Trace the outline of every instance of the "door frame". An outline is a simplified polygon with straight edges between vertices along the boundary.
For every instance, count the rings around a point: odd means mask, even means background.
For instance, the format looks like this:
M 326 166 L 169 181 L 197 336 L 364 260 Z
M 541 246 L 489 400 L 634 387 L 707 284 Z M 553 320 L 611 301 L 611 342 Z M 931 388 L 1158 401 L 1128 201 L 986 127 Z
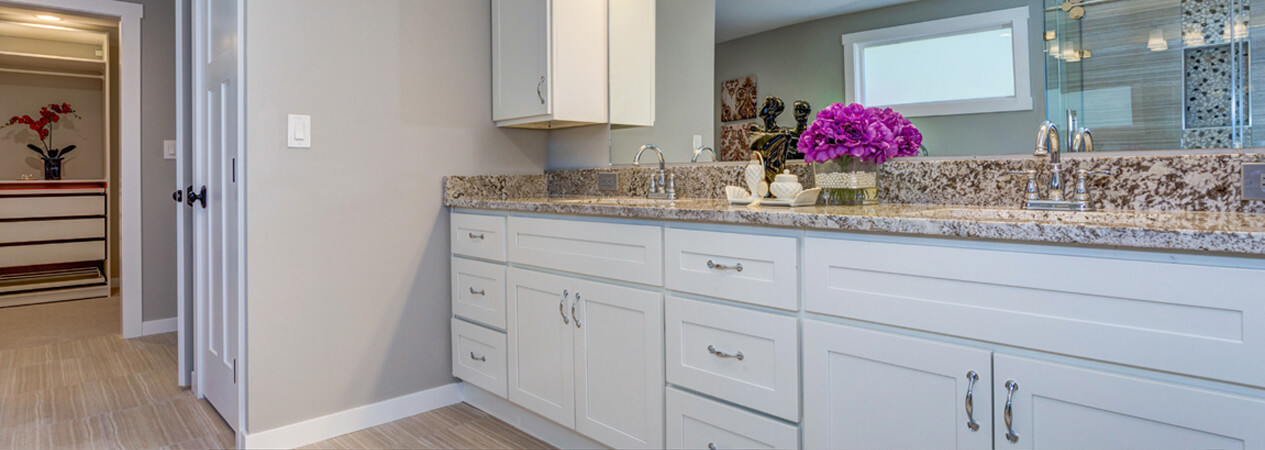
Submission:
M 246 448 L 248 415 L 247 388 L 248 381 L 247 326 L 247 252 L 246 213 L 247 171 L 246 118 L 247 114 L 246 91 L 246 0 L 235 0 L 238 15 L 236 19 L 238 52 L 237 57 L 237 104 L 240 109 L 237 119 L 238 160 L 236 170 L 238 197 L 237 223 L 230 224 L 238 229 L 238 244 L 235 250 L 238 257 L 238 326 L 237 403 L 238 415 L 236 441 L 238 448 Z M 185 56 L 191 59 L 190 73 L 191 129 L 178 131 L 178 136 L 184 138 L 187 144 L 177 143 L 179 150 L 189 152 L 186 156 L 192 159 L 197 145 L 197 126 L 201 123 L 198 97 L 199 83 L 203 75 L 197 62 L 202 56 L 206 34 L 200 29 L 200 15 L 206 11 L 199 6 L 210 0 L 189 0 L 190 8 L 191 53 L 183 56 L 182 35 L 178 36 L 177 56 L 178 64 Z M 195 293 L 192 300 L 194 371 L 192 382 L 193 392 L 197 398 L 204 398 L 203 385 L 203 373 L 195 369 L 204 365 L 202 358 L 207 343 L 204 336 L 206 332 L 200 325 L 202 318 L 200 312 L 207 306 Z M 190 267 L 178 273 L 178 277 L 196 276 Z M 185 254 L 182 264 L 193 262 L 193 254 Z M 192 286 L 192 278 L 180 281 L 180 286 Z M 183 112 L 183 93 L 177 98 Z M 178 0 L 178 12 L 184 1 Z M 192 239 L 192 224 L 189 224 L 190 235 Z M 179 82 L 178 89 L 185 88 Z
M 142 231 L 141 146 L 141 19 L 143 15 L 143 5 L 115 0 L 5 0 L 10 3 L 35 8 L 49 8 L 119 18 L 119 77 L 118 81 L 119 133 L 119 179 L 111 182 L 119 183 L 120 231 L 116 245 L 120 246 L 120 258 L 117 262 L 121 278 L 122 334 L 124 338 L 142 337 L 143 311 Z

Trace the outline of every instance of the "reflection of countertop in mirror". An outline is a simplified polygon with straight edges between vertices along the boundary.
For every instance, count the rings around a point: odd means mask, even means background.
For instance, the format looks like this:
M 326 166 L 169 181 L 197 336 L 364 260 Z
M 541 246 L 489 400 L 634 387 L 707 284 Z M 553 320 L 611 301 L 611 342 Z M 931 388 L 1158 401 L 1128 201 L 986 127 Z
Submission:
M 965 206 L 883 204 L 868 206 L 820 206 L 793 208 L 733 206 L 722 200 L 704 199 L 684 199 L 671 202 L 621 197 L 562 197 L 500 198 L 465 197 L 444 199 L 447 207 L 653 220 L 663 220 L 785 227 L 816 230 L 884 233 L 995 240 L 1071 244 L 1104 247 L 1116 247 L 1241 254 L 1265 256 L 1265 215 L 1246 213 L 1143 211 L 1051 212 Z

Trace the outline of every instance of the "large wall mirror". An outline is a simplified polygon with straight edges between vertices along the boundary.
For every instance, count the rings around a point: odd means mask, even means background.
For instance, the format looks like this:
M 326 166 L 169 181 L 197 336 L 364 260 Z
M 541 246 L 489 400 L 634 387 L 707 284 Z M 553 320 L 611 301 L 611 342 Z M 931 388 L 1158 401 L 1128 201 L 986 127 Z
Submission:
M 1038 124 L 1049 119 L 1066 132 L 1083 127 L 1093 130 L 1095 151 L 1165 150 L 1263 147 L 1265 130 L 1253 133 L 1254 116 L 1265 115 L 1264 97 L 1250 95 L 1253 82 L 1265 75 L 1265 52 L 1251 52 L 1252 44 L 1265 45 L 1265 31 L 1256 30 L 1265 18 L 1253 18 L 1249 0 L 657 0 L 655 15 L 655 125 L 611 129 L 610 161 L 614 165 L 629 164 L 641 144 L 657 144 L 669 162 L 690 162 L 699 147 L 713 147 L 719 161 L 745 161 L 750 157 L 749 132 L 765 128 L 768 108 L 781 111 L 774 121 L 777 129 L 792 131 L 833 102 L 890 107 L 908 117 L 924 135 L 922 155 L 934 157 L 1031 153 Z M 713 159 L 705 152 L 699 162 Z

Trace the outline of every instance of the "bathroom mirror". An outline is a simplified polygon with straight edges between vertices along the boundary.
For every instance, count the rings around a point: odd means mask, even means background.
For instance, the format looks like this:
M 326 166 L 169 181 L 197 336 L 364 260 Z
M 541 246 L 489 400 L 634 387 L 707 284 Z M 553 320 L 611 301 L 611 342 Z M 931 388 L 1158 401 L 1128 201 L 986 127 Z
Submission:
M 1265 53 L 1249 51 L 1254 41 L 1265 39 L 1265 31 L 1256 31 L 1265 18 L 1253 20 L 1249 0 L 829 0 L 791 1 L 745 0 L 657 0 L 655 15 L 655 125 L 611 128 L 610 162 L 614 165 L 629 164 L 641 144 L 657 144 L 669 162 L 689 163 L 698 147 L 711 146 L 721 161 L 745 161 L 748 157 L 747 135 L 752 125 L 764 125 L 759 114 L 767 96 L 780 98 L 784 111 L 775 119 L 778 128 L 795 129 L 795 101 L 811 104 L 810 122 L 827 105 L 838 102 L 890 107 L 907 116 L 924 135 L 924 156 L 1031 154 L 1038 124 L 1047 119 L 1059 125 L 1065 144 L 1069 128 L 1091 128 L 1096 151 L 1240 148 L 1265 146 L 1265 130 L 1253 134 L 1254 115 L 1265 114 L 1262 96 L 1251 96 L 1250 85 L 1265 74 Z M 699 161 L 713 160 L 706 152 Z

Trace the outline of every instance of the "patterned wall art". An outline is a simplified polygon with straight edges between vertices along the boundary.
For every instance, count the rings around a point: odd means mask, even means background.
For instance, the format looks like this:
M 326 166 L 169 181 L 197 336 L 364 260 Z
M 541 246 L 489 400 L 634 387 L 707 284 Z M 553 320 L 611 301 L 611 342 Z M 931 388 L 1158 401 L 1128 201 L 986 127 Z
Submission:
M 721 134 L 720 161 L 745 161 L 749 159 L 751 152 L 748 141 L 749 128 L 755 122 L 744 122 L 733 124 L 725 124 L 721 125 Z
M 721 122 L 728 122 L 755 118 L 757 113 L 757 84 L 755 76 L 748 76 L 743 78 L 726 81 L 721 84 Z

